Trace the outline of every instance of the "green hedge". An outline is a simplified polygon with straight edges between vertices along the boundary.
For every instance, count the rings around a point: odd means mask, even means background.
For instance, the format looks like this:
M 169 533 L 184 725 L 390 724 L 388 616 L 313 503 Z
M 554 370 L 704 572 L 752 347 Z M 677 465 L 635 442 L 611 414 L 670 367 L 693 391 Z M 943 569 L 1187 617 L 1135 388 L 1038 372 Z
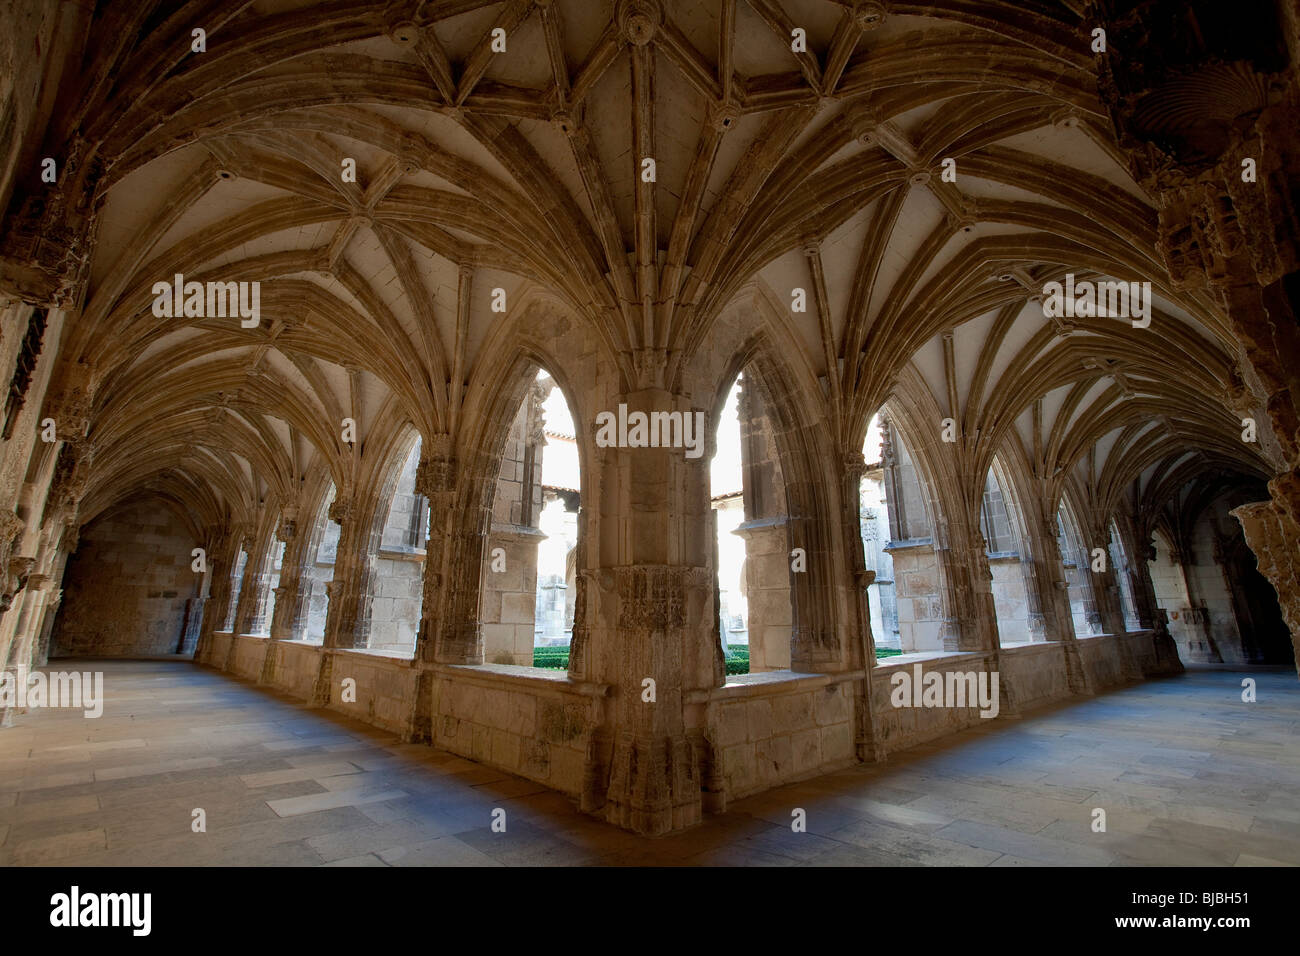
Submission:
M 533 667 L 567 670 L 569 659 L 569 648 L 565 645 L 551 647 L 534 647 Z M 749 674 L 750 664 L 750 650 L 748 645 L 732 644 L 727 646 L 726 655 L 726 675 Z M 885 658 L 901 654 L 900 650 L 895 649 L 877 648 L 877 658 Z
M 534 647 L 533 667 L 567 670 L 569 661 L 569 646 L 551 646 L 549 647 Z
M 748 644 L 731 644 L 726 646 L 725 674 L 730 675 L 748 674 L 750 669 L 750 650 Z

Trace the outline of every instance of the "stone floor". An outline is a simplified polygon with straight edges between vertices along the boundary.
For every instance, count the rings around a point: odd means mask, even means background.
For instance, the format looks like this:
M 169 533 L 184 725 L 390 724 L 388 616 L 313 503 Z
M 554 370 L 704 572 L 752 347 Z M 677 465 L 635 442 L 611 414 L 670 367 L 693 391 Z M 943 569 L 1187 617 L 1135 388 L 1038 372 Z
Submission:
M 1241 702 L 1241 671 L 1199 670 L 975 730 L 892 757 L 886 764 L 845 771 L 743 800 L 688 833 L 653 840 L 636 837 L 578 813 L 566 799 L 534 784 L 426 747 L 403 745 L 395 736 L 186 663 L 138 662 L 58 662 L 59 669 L 103 669 L 108 700 L 103 718 L 86 721 L 79 711 L 32 710 L 0 732 L 0 864 L 123 865 L 677 865 L 1300 865 L 1300 686 L 1291 670 L 1257 670 L 1258 703 Z M 1107 833 L 1091 832 L 1093 808 L 1106 809 Z M 793 809 L 807 811 L 807 833 L 791 832 Z M 193 809 L 206 811 L 207 833 L 191 832 Z M 491 831 L 493 809 L 506 810 L 506 833 Z

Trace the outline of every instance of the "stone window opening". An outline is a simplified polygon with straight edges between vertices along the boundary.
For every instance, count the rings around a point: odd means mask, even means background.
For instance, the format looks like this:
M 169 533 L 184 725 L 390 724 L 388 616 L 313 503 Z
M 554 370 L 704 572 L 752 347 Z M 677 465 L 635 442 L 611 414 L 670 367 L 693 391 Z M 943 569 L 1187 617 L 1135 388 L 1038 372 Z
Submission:
M 236 561 L 232 570 L 230 598 L 227 603 L 226 614 L 222 629 L 224 631 L 230 631 L 234 628 L 245 568 L 248 557 L 247 549 L 241 548 Z
M 329 603 L 329 586 L 333 579 L 334 568 L 341 529 L 339 525 L 328 518 L 328 512 L 336 494 L 335 486 L 331 483 L 321 502 L 312 524 L 312 541 L 307 551 L 308 557 L 305 562 L 299 587 L 305 589 L 306 623 L 302 639 L 308 643 L 323 643 Z
M 429 525 L 428 499 L 416 490 L 417 472 L 422 452 L 422 440 L 417 436 L 395 456 L 395 473 L 389 472 L 392 491 L 386 507 L 380 510 L 383 522 L 376 542 L 372 534 L 370 546 L 374 552 L 374 573 L 369 582 L 369 615 L 365 646 L 370 649 L 401 655 L 414 655 L 421 620 L 424 589 L 424 575 Z
M 874 582 L 868 593 L 878 663 L 892 647 L 890 623 L 897 636 L 897 649 L 903 653 L 945 650 L 945 635 L 951 627 L 947 615 L 942 552 L 936 548 L 931 513 L 933 506 L 914 457 L 887 404 L 868 427 L 863 453 L 866 469 L 862 486 L 873 500 L 879 500 L 883 518 L 876 517 L 877 534 L 885 536 L 885 543 L 878 547 L 877 583 L 883 570 L 888 568 L 888 576 L 879 588 Z M 864 539 L 867 568 L 872 570 L 872 549 Z M 873 465 L 878 465 L 880 489 L 877 493 L 872 484 L 876 471 Z M 859 520 L 864 533 L 868 533 L 867 517 Z M 881 623 L 877 630 L 877 605 Z
M 872 636 L 878 659 L 903 652 L 893 558 L 889 549 L 894 543 L 894 530 L 898 523 L 889 502 L 888 482 L 894 481 L 896 497 L 898 477 L 893 435 L 887 415 L 882 411 L 871 418 L 863 447 L 864 471 L 859 490 L 859 517 L 865 569 L 874 576 L 868 588 L 868 605 Z
M 257 604 L 249 628 L 249 634 L 261 636 L 270 636 L 276 598 L 275 592 L 279 582 L 286 544 L 272 535 L 258 588 Z
M 762 434 L 756 435 L 753 420 L 741 421 L 741 406 L 751 419 L 754 404 L 742 396 L 745 387 L 743 371 L 732 383 L 715 431 L 715 454 L 710 463 L 710 499 L 715 528 L 718 632 L 729 675 L 748 673 L 752 664 L 748 603 L 750 562 L 747 558 L 747 550 L 755 540 L 753 532 L 746 528 L 746 510 L 742 461 L 752 461 Z M 756 492 L 750 482 L 751 496 Z M 789 637 L 786 633 L 784 640 L 788 645 Z
M 490 531 L 484 557 L 481 615 L 485 663 L 568 670 L 576 614 L 581 492 L 581 476 L 575 424 L 565 394 L 549 371 L 537 366 L 509 425 L 492 495 Z
M 730 675 L 792 669 L 797 615 L 794 597 L 795 575 L 811 573 L 810 543 L 795 535 L 779 437 L 784 428 L 775 401 L 754 366 L 748 364 L 735 376 L 715 424 L 714 456 L 710 463 L 710 493 L 714 526 L 718 634 Z
M 1118 585 L 1124 623 L 1127 631 L 1134 631 L 1140 629 L 1132 581 L 1133 567 L 1114 520 L 1108 523 L 1109 536 L 1108 555 L 1114 569 Z
M 1093 633 L 1088 602 L 1088 562 L 1084 560 L 1083 545 L 1077 525 L 1063 501 L 1057 508 L 1057 541 L 1062 560 L 1064 578 L 1067 584 L 1073 632 L 1076 637 L 1086 637 Z
M 980 513 L 980 529 L 984 539 L 994 601 L 999 646 L 1014 646 L 1044 640 L 1043 617 L 1039 604 L 1034 566 L 1022 544 L 1019 503 L 1011 496 L 1012 484 L 1001 462 L 995 456 L 986 478 Z

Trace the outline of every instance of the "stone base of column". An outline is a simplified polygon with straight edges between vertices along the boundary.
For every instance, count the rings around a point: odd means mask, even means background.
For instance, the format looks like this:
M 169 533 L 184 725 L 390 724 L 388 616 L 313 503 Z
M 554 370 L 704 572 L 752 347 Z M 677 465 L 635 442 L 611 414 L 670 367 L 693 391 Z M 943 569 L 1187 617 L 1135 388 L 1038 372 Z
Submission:
M 989 661 L 990 671 L 998 673 L 998 684 L 999 704 L 998 717 L 1015 720 L 1021 717 L 1017 696 L 1014 689 L 1013 682 L 1009 680 L 1000 665 L 1000 654 L 994 652 Z
M 1152 639 L 1157 661 L 1155 672 L 1145 676 L 1163 676 L 1180 674 L 1186 671 L 1179 656 L 1176 643 L 1166 627 L 1162 621 L 1158 621 L 1156 629 Z M 1161 616 L 1166 612 L 1159 610 Z
M 312 696 L 308 706 L 315 707 L 324 707 L 329 704 L 333 669 L 334 653 L 329 649 L 323 649 L 321 653 L 320 664 L 317 676 L 313 686 Z
M 583 813 L 598 814 L 605 808 L 608 789 L 608 757 L 612 749 L 612 744 L 606 734 L 594 733 L 588 739 L 585 756 L 582 788 L 579 800 L 579 808 Z
M 259 683 L 264 685 L 273 683 L 276 672 L 277 653 L 276 652 L 276 641 L 273 639 L 267 642 L 266 650 L 259 678 Z
M 865 763 L 882 762 L 886 759 L 887 749 L 877 734 L 871 708 L 871 683 L 872 665 L 868 662 L 865 678 L 854 683 L 855 733 L 855 751 L 858 761 Z
M 1118 646 L 1118 651 L 1121 663 L 1121 669 L 1127 681 L 1136 683 L 1142 681 L 1145 676 L 1128 643 L 1126 632 L 1122 630 L 1117 634 Z
M 726 782 L 722 772 L 721 761 L 712 743 L 703 730 L 693 730 L 686 733 L 693 749 L 699 756 L 699 765 L 701 804 L 703 813 L 722 813 L 726 811 L 727 800 L 726 793 Z
M 432 723 L 435 711 L 432 700 L 436 681 L 435 676 L 430 670 L 423 668 L 416 675 L 413 701 L 410 702 L 405 731 L 402 736 L 403 740 L 410 743 L 433 744 L 433 732 Z
M 233 673 L 236 659 L 237 638 L 240 631 L 236 628 L 231 630 L 231 637 L 224 660 L 221 666 L 222 670 L 228 673 Z
M 1088 697 L 1095 695 L 1095 689 L 1088 673 L 1082 664 L 1080 652 L 1074 639 L 1067 639 L 1063 644 L 1064 659 L 1068 683 L 1071 693 L 1077 696 Z
M 659 738 L 623 733 L 615 741 L 604 814 L 609 822 L 642 835 L 659 835 L 693 826 L 701 821 L 703 812 L 700 782 L 700 753 L 686 736 Z

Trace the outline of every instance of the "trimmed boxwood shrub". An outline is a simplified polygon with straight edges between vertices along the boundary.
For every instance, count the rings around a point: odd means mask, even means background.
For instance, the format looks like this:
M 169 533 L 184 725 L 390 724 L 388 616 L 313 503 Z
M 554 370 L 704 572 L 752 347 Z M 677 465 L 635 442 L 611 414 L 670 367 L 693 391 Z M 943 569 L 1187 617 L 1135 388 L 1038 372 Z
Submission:
M 567 670 L 569 660 L 569 646 L 551 646 L 549 647 L 534 647 L 533 667 Z
M 569 648 L 565 646 L 554 646 L 550 647 L 534 647 L 533 667 L 567 670 L 569 660 Z M 748 645 L 731 644 L 727 645 L 726 674 L 735 675 L 750 673 L 750 650 Z M 902 651 L 895 649 L 877 648 L 877 658 L 884 658 L 899 655 Z

